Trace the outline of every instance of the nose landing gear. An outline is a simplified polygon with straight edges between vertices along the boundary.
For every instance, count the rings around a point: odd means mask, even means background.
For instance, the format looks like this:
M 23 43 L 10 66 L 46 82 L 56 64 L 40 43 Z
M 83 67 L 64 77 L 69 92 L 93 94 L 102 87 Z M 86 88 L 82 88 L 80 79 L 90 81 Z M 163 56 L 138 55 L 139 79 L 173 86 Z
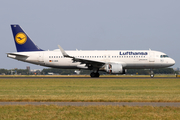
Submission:
M 150 77 L 153 78 L 154 77 L 154 73 L 151 69 L 150 71 Z

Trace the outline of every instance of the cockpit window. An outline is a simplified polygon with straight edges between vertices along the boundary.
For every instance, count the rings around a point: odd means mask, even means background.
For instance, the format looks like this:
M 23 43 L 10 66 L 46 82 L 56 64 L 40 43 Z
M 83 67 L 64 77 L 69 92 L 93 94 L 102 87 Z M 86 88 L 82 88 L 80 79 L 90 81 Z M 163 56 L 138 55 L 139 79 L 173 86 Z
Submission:
M 166 55 L 162 55 L 159 57 L 164 58 L 168 58 L 170 56 Z

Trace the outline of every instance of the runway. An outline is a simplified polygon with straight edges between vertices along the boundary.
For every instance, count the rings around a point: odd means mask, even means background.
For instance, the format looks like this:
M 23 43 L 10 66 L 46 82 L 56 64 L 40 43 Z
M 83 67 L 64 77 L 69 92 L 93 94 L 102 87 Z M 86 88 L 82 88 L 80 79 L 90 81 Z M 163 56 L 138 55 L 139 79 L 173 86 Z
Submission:
M 167 106 L 172 107 L 180 107 L 180 102 L 0 102 L 0 105 L 51 105 L 66 106 L 110 106 L 108 105 L 113 106 L 149 106 L 158 107 L 162 106 L 163 107 Z
M 97 78 L 85 77 L 0 77 L 0 79 L 180 79 L 180 77 L 156 77 L 152 78 L 148 77 L 101 77 Z

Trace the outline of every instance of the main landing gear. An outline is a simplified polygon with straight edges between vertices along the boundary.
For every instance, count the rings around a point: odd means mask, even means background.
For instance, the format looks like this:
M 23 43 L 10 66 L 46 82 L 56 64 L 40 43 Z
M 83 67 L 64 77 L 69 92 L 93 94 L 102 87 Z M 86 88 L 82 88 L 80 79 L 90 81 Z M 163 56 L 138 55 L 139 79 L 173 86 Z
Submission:
M 95 77 L 99 77 L 101 75 L 97 72 L 91 72 L 90 76 L 93 78 Z

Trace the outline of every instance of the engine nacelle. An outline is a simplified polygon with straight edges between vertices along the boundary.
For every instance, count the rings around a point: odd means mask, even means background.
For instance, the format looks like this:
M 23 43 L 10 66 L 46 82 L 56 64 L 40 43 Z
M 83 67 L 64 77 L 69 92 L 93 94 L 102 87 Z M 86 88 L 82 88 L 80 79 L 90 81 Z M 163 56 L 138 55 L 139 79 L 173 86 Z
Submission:
M 107 73 L 112 74 L 125 74 L 125 70 L 123 68 L 121 64 L 115 63 L 111 63 L 113 64 L 106 64 L 105 69 Z

